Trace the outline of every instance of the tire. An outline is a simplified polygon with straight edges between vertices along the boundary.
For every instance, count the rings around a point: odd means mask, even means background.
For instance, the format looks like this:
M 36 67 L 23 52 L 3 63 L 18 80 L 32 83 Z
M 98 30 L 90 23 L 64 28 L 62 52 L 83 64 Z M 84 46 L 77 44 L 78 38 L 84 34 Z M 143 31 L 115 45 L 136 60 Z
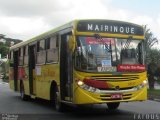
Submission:
M 21 99 L 25 101 L 28 100 L 29 97 L 26 95 L 25 96 L 24 86 L 22 82 L 20 85 L 20 95 Z
M 108 109 L 111 110 L 115 110 L 119 107 L 120 103 L 121 102 L 117 102 L 113 103 L 107 103 Z
M 65 104 L 63 104 L 60 100 L 60 96 L 59 92 L 55 91 L 54 92 L 54 96 L 53 94 L 54 98 L 52 100 L 52 105 L 53 103 L 55 110 L 56 108 L 56 111 L 60 112 L 64 112 L 65 110 Z

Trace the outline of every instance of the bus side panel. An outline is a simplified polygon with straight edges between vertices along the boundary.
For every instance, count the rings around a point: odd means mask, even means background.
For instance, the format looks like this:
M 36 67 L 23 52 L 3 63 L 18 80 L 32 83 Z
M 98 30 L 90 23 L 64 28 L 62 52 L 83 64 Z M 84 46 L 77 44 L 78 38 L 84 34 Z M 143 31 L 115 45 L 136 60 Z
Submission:
M 29 86 L 29 76 L 28 72 L 29 74 L 28 70 L 28 66 L 24 66 L 24 74 L 23 81 L 25 93 L 26 95 L 30 95 Z
M 41 92 L 42 94 L 42 89 L 44 89 L 42 86 L 43 81 L 43 77 L 42 66 L 44 65 L 36 65 L 35 68 L 34 73 L 35 71 L 35 85 L 36 97 L 43 98 Z
M 45 80 L 47 76 L 48 77 L 46 73 L 48 73 L 48 70 L 46 69 L 45 68 L 46 65 L 37 65 L 35 68 L 35 72 L 36 86 L 36 96 L 40 98 L 47 99 L 49 98 L 47 98 L 48 94 L 48 89 L 50 88 L 48 88 L 50 83 L 49 82 L 51 81 L 47 81 Z M 44 91 L 47 91 L 45 94 Z
M 16 90 L 20 91 L 20 81 L 23 81 L 23 85 L 24 84 L 25 72 L 25 68 L 23 66 L 19 66 L 18 69 L 18 84 L 17 88 L 19 88 Z M 24 86 L 25 86 L 26 85 L 24 85 Z
M 35 67 L 36 71 L 35 69 L 36 73 L 35 77 L 36 81 L 36 96 L 40 98 L 43 98 L 41 92 L 42 94 L 42 89 L 44 88 L 41 88 L 42 84 L 43 77 L 42 76 L 41 66 L 37 66 Z
M 37 73 L 36 76 L 36 87 L 37 95 L 36 93 L 37 97 L 39 97 L 45 99 L 50 100 L 50 90 L 51 84 L 53 80 L 57 82 L 58 85 L 59 83 L 58 84 L 59 78 L 59 65 L 57 64 L 47 64 L 49 65 L 45 65 L 37 66 L 40 68 L 38 68 L 41 72 L 42 73 L 38 75 Z

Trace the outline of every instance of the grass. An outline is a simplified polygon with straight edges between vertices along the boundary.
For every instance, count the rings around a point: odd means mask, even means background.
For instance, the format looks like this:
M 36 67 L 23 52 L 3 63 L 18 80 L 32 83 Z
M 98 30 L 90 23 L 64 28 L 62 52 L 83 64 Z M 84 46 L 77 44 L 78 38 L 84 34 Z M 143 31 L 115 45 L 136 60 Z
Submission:
M 158 82 L 159 85 L 160 83 L 160 79 L 156 82 Z
M 148 94 L 155 95 L 156 95 L 160 96 L 160 89 L 158 90 L 152 89 L 148 89 Z

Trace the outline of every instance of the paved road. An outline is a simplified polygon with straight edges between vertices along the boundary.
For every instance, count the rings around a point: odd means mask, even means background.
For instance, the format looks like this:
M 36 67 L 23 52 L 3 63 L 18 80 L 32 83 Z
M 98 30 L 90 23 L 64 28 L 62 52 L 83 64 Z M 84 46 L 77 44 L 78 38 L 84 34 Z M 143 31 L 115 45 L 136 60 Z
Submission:
M 25 120 L 53 120 L 62 120 L 60 119 L 67 120 L 74 120 L 78 119 L 89 120 L 109 120 L 107 119 L 117 120 L 121 119 L 128 120 L 134 120 L 134 118 L 138 119 L 138 114 L 139 115 L 143 114 L 147 115 L 153 113 L 155 113 L 154 115 L 154 119 L 159 120 L 160 120 L 160 114 L 158 117 L 156 113 L 159 113 L 160 113 L 160 102 L 150 101 L 141 102 L 123 103 L 120 106 L 118 110 L 114 111 L 109 111 L 107 110 L 107 106 L 104 104 L 100 105 L 88 106 L 80 110 L 79 108 L 78 110 L 74 107 L 70 107 L 67 112 L 63 113 L 56 112 L 50 105 L 49 102 L 47 102 L 43 100 L 31 100 L 26 102 L 21 100 L 19 96 L 19 93 L 16 93 L 9 89 L 9 85 L 6 83 L 0 82 L 0 120 L 1 118 L 4 120 L 6 119 L 2 118 L 7 116 L 6 114 L 11 115 L 15 115 L 13 116 L 9 116 L 10 117 L 17 117 L 16 115 L 18 114 L 18 120 L 24 119 Z M 140 117 L 142 118 L 142 116 L 139 116 Z

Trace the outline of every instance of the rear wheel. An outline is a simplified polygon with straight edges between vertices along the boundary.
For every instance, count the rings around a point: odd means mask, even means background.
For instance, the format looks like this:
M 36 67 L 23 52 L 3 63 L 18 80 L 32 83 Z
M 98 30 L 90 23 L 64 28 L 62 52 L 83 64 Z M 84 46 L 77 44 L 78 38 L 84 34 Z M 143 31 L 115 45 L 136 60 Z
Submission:
M 120 103 L 121 102 L 117 102 L 113 103 L 107 103 L 108 109 L 111 110 L 115 110 L 119 107 Z
M 22 100 L 28 100 L 29 97 L 26 95 L 25 94 L 24 90 L 24 86 L 22 82 L 20 85 L 20 96 Z

